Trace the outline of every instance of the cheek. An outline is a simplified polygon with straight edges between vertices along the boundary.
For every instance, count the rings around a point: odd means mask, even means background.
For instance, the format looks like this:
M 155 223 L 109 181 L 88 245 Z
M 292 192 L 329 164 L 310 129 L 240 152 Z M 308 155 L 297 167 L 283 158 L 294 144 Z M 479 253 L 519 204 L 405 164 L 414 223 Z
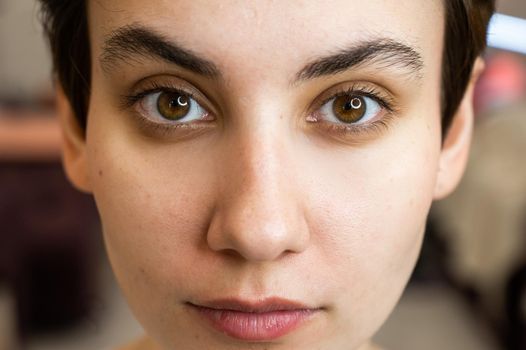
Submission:
M 125 295 L 135 312 L 141 314 L 149 314 L 153 312 L 142 310 L 145 300 L 158 300 L 158 303 L 149 303 L 149 307 L 167 307 L 164 301 L 185 282 L 184 276 L 191 276 L 195 268 L 196 254 L 201 245 L 212 208 L 211 189 L 204 174 L 210 174 L 211 170 L 205 161 L 201 161 L 192 154 L 185 151 L 163 150 L 116 132 L 111 136 L 99 128 L 94 116 L 88 140 L 90 177 L 97 206 L 102 220 L 105 243 L 112 266 Z M 158 310 L 152 314 L 162 314 L 162 310 Z
M 418 255 L 435 184 L 439 152 L 438 124 L 431 127 L 424 123 L 413 123 L 412 127 L 373 146 L 331 158 L 330 162 L 321 154 L 317 164 L 324 164 L 309 182 L 318 184 L 306 202 L 311 203 L 309 209 L 309 225 L 314 233 L 313 246 L 317 246 L 330 274 L 334 289 L 341 293 L 337 298 L 345 307 L 341 316 L 349 323 L 365 321 L 349 315 L 368 314 L 371 325 L 380 324 L 379 319 L 386 317 L 401 293 L 413 268 Z M 331 179 L 324 182 L 318 179 Z

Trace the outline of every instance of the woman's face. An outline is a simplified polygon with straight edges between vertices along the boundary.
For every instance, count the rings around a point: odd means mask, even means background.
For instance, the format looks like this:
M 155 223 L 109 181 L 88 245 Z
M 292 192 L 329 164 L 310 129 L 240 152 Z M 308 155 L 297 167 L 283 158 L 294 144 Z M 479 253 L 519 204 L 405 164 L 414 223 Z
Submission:
M 426 216 L 434 196 L 440 155 L 440 81 L 444 17 L 440 1 L 403 0 L 261 1 L 175 1 L 101 0 L 88 2 L 92 66 L 92 87 L 84 152 L 87 176 L 84 188 L 93 193 L 100 212 L 107 249 L 119 283 L 133 311 L 148 333 L 167 349 L 357 349 L 365 346 L 393 308 L 411 273 L 420 248 Z

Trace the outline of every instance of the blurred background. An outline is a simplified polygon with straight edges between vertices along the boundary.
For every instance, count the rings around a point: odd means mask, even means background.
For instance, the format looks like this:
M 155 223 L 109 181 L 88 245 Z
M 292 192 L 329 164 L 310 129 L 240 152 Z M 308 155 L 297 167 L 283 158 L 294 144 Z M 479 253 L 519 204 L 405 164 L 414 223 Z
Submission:
M 38 9 L 34 0 L 0 0 L 0 163 L 0 324 L 0 349 L 57 350 L 107 349 L 135 338 L 143 331 L 132 317 L 119 292 L 104 254 L 98 219 L 92 198 L 77 192 L 66 181 L 60 163 L 60 133 L 55 115 L 50 77 L 50 59 L 37 18 Z M 526 33 L 511 30 L 502 37 L 490 30 L 491 47 L 487 53 L 487 69 L 476 90 L 475 102 L 477 114 L 474 142 L 466 175 L 455 194 L 433 206 L 421 257 L 405 294 L 390 318 L 377 335 L 377 341 L 392 350 L 432 350 L 436 349 L 493 350 L 499 349 L 526 350 L 526 48 Z M 498 4 L 500 13 L 526 19 L 526 0 L 503 0 Z M 508 22 L 501 16 L 499 25 L 502 29 Z

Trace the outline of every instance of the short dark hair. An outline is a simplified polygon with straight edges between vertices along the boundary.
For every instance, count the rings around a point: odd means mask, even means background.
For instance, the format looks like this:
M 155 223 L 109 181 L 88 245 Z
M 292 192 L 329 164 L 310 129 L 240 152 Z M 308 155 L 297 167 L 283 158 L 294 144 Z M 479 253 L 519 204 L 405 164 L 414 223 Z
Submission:
M 85 128 L 90 95 L 91 73 L 91 62 L 88 32 L 87 3 L 83 0 L 40 0 L 41 6 L 41 20 L 51 48 L 55 76 L 69 101 L 81 127 Z M 445 23 L 444 46 L 442 62 L 441 103 L 442 129 L 444 134 L 448 128 L 468 85 L 475 60 L 484 50 L 486 46 L 486 33 L 488 22 L 495 9 L 495 0 L 443 0 L 445 8 Z

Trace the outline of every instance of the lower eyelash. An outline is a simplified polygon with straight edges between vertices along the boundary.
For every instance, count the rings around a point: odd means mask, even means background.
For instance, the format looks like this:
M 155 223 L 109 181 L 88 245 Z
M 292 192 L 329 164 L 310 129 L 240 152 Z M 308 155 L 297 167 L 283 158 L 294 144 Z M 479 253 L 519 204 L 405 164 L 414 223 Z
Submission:
M 146 134 L 155 138 L 159 137 L 171 137 L 177 129 L 177 140 L 183 140 L 187 138 L 197 136 L 208 131 L 211 126 L 209 123 L 202 123 L 198 122 L 174 124 L 155 123 L 143 116 L 138 112 L 134 111 L 132 115 L 139 125 L 140 129 L 144 131 Z
M 367 134 L 379 134 L 386 131 L 389 127 L 389 122 L 393 115 L 389 112 L 384 114 L 382 118 L 369 123 L 352 125 L 354 124 L 340 124 L 329 122 L 324 121 L 315 116 L 308 119 L 309 122 L 313 122 L 317 123 L 319 127 L 323 128 L 325 131 L 337 135 L 335 136 L 345 137 L 362 135 Z
M 130 111 L 134 118 L 139 124 L 141 129 L 152 135 L 170 136 L 176 129 L 179 139 L 181 139 L 207 131 L 209 123 L 197 121 L 189 123 L 175 123 L 171 124 L 167 123 L 159 123 L 151 121 L 150 119 L 146 117 L 138 110 L 141 100 L 152 94 L 155 94 L 161 92 L 174 92 L 183 94 L 195 101 L 198 101 L 194 94 L 190 91 L 173 86 L 161 85 L 155 82 L 149 82 L 149 86 L 138 92 L 128 95 L 121 95 L 120 108 L 125 111 Z
M 307 122 L 315 124 L 315 129 L 324 133 L 326 133 L 336 138 L 346 142 L 354 141 L 358 142 L 364 138 L 372 138 L 379 137 L 385 133 L 389 128 L 391 124 L 391 120 L 394 116 L 394 113 L 387 110 L 380 119 L 368 123 L 358 124 L 341 124 L 325 121 L 321 116 L 312 115 L 307 118 Z
M 377 134 L 383 132 L 388 129 L 389 125 L 386 119 L 380 119 L 375 121 L 368 124 L 363 124 L 354 126 L 344 125 L 340 125 L 342 126 L 336 124 L 329 127 L 332 131 L 337 132 L 354 135 L 360 135 L 365 133 L 372 134 L 370 133 Z
M 370 98 L 380 105 L 383 110 L 380 112 L 381 117 L 373 121 L 360 124 L 343 124 L 326 121 L 323 115 L 316 112 L 307 117 L 307 122 L 316 123 L 318 128 L 324 129 L 323 131 L 343 139 L 350 139 L 365 135 L 370 136 L 378 136 L 389 128 L 392 117 L 398 112 L 395 106 L 395 102 L 392 97 L 379 91 L 373 87 L 367 86 L 361 86 L 357 83 L 352 86 L 337 93 L 334 93 L 319 104 L 316 111 L 327 103 L 336 98 L 343 96 L 355 95 Z

